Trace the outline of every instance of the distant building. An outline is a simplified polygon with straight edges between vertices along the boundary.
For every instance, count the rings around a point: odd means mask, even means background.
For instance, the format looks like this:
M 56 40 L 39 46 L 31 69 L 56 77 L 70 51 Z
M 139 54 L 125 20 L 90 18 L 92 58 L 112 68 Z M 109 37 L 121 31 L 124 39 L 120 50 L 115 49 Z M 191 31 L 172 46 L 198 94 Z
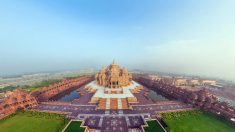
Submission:
M 194 79 L 190 81 L 191 86 L 192 85 L 196 85 L 195 86 L 201 85 L 201 81 L 196 79 Z
M 202 85 L 216 85 L 216 81 L 212 80 L 202 80 Z
M 194 86 L 192 85 L 197 86 L 203 86 L 216 85 L 216 81 L 212 80 L 207 80 L 193 79 L 189 79 L 181 78 L 179 79 L 174 79 L 173 84 L 173 85 L 178 86 Z
M 149 75 L 149 78 L 152 80 L 157 80 L 158 81 L 162 79 L 162 77 L 155 75 Z
M 167 84 L 169 84 L 177 86 L 210 86 L 208 85 L 212 86 L 216 86 L 217 82 L 213 80 L 209 80 L 195 79 L 179 76 L 175 77 L 167 76 L 150 75 L 147 77 L 151 80 L 160 81 L 160 80 Z
M 173 79 L 173 85 L 178 86 L 185 86 L 189 85 L 189 80 L 187 79 L 182 78 L 180 79 Z

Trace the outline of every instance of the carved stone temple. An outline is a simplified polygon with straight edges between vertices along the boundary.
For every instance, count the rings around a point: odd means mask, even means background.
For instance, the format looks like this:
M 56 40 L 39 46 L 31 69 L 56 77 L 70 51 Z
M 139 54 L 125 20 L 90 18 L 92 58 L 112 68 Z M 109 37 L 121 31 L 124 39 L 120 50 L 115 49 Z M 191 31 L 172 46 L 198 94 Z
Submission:
M 108 66 L 109 67 L 103 68 L 96 74 L 96 78 L 97 84 L 105 87 L 114 88 L 118 88 L 130 85 L 131 84 L 132 76 L 128 71 L 126 68 L 120 68 L 119 65 L 115 63 L 115 61 L 113 61 L 113 63 Z
M 103 68 L 96 74 L 95 79 L 95 80 L 85 86 L 85 87 L 89 92 L 94 93 L 90 101 L 91 104 L 98 104 L 98 109 L 114 109 L 112 110 L 119 109 L 128 109 L 130 108 L 130 104 L 134 103 L 138 103 L 138 101 L 134 94 L 135 93 L 139 92 L 142 87 L 141 85 L 140 85 L 136 82 L 132 80 L 132 76 L 128 71 L 126 68 L 122 68 L 117 64 L 116 64 L 114 60 L 112 63 L 105 68 Z

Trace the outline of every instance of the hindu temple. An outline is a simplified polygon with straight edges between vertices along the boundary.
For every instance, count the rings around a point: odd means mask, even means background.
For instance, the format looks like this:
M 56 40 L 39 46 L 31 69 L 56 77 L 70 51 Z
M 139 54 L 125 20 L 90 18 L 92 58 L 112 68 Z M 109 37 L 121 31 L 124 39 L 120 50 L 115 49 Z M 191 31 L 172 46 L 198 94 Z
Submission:
M 120 66 L 113 61 L 113 63 L 108 66 L 109 67 L 103 68 L 96 74 L 96 78 L 97 84 L 105 87 L 114 88 L 118 88 L 130 85 L 131 84 L 132 76 L 128 71 L 128 69 L 124 68 L 120 68 Z
M 142 86 L 132 80 L 132 75 L 129 73 L 127 68 L 122 68 L 114 61 L 108 66 L 103 68 L 96 74 L 95 78 L 96 79 L 87 85 L 86 84 L 86 89 L 91 92 L 95 92 L 91 99 L 90 103 L 93 104 L 98 104 L 98 108 L 101 109 L 129 109 L 130 104 L 133 103 L 138 103 L 138 102 L 137 98 L 132 94 L 142 88 Z

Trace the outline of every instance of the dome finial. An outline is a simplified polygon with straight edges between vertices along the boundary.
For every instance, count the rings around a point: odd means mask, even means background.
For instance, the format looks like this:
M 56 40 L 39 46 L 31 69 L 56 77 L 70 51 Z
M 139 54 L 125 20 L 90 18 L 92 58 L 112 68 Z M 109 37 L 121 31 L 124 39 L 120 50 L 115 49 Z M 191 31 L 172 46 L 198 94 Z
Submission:
M 115 59 L 113 59 L 113 63 L 111 64 L 116 64 L 115 61 Z

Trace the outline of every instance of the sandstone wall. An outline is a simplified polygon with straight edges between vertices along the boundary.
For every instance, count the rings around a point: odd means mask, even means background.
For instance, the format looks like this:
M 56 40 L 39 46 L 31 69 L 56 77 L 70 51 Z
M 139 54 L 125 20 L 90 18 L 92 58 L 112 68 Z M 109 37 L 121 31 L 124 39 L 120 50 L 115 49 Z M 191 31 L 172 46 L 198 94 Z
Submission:
M 176 99 L 186 103 L 192 104 L 194 107 L 199 108 L 207 112 L 213 113 L 214 114 L 227 120 L 233 122 L 231 123 L 235 124 L 235 122 L 230 119 L 235 119 L 235 107 L 231 106 L 226 102 L 219 102 L 217 98 L 212 94 L 205 89 L 197 91 L 193 91 L 185 89 L 168 84 L 167 84 L 162 81 L 154 80 L 150 80 L 148 77 L 144 76 L 136 76 L 135 75 L 134 80 L 151 89 L 167 97 Z

